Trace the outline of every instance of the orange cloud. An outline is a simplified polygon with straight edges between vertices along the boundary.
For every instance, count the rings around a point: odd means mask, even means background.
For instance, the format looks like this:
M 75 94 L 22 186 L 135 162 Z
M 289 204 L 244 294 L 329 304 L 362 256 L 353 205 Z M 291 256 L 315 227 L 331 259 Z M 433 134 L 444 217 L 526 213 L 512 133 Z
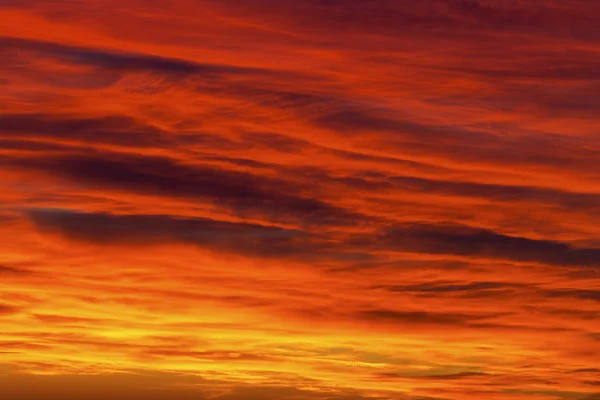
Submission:
M 428 0 L 420 2 L 375 0 L 289 1 L 66 1 L 10 0 L 0 4 L 0 270 L 0 386 L 9 398 L 109 398 L 249 400 L 256 399 L 310 399 L 339 400 L 570 399 L 598 399 L 600 344 L 600 176 L 598 32 L 599 5 L 586 0 L 521 2 Z

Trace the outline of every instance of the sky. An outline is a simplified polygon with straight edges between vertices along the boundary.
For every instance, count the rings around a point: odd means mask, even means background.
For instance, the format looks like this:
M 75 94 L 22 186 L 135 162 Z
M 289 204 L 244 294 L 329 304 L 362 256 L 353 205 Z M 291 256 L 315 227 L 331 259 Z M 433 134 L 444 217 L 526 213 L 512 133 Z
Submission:
M 600 38 L 600 3 L 596 0 L 51 0 L 1 0 L 0 11 L 0 397 L 7 400 L 51 399 L 74 400 L 600 400 Z

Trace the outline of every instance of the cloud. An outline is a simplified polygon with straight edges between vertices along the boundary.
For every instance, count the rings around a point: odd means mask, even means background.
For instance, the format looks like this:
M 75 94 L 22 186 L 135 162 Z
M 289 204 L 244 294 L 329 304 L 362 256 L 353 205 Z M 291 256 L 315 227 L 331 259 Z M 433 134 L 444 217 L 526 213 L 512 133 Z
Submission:
M 98 213 L 78 213 L 65 210 L 49 211 L 29 211 L 29 216 L 40 230 L 60 233 L 69 238 L 98 244 L 111 243 L 149 245 L 173 242 L 189 243 L 220 251 L 267 257 L 298 256 L 305 253 L 310 254 L 310 237 L 300 231 L 245 223 L 237 223 L 200 218 L 184 218 L 159 215 L 113 215 Z
M 402 378 L 430 380 L 458 380 L 463 378 L 480 377 L 484 377 L 490 375 L 485 373 L 479 372 L 472 372 L 466 371 L 462 372 L 447 374 L 439 374 L 423 375 L 405 374 L 393 372 L 388 373 L 384 373 L 377 375 L 383 378 Z
M 139 123 L 132 118 L 121 116 L 117 116 L 97 118 L 68 118 L 55 115 L 29 114 L 0 114 L 0 123 L 3 127 L 2 136 L 6 138 L 25 139 L 46 139 L 62 141 L 76 141 L 85 145 L 106 144 L 111 144 L 130 147 L 172 147 L 176 139 L 157 128 Z
M 76 149 L 78 147 L 72 145 L 37 141 L 33 140 L 11 139 L 0 138 L 0 143 L 1 147 L 4 151 L 15 150 L 27 152 L 63 152 Z
M 0 376 L 1 384 L 5 391 L 14 400 L 26 400 L 42 396 L 48 396 L 72 400 L 85 396 L 90 399 L 98 400 L 108 398 L 120 399 L 141 398 L 152 400 L 161 400 L 172 399 L 174 394 L 180 399 L 208 399 L 202 390 L 184 390 L 170 389 L 167 385 L 179 382 L 191 382 L 204 383 L 201 377 L 189 377 L 157 373 L 143 374 L 130 373 L 131 374 L 81 375 L 66 374 L 62 375 L 35 375 L 15 374 Z
M 544 295 L 550 298 L 572 298 L 591 301 L 600 302 L 600 290 L 586 289 L 570 289 L 560 289 L 544 290 Z
M 358 314 L 359 318 L 367 321 L 380 322 L 384 323 L 388 322 L 400 324 L 422 324 L 445 325 L 467 325 L 471 322 L 493 317 L 493 315 L 489 315 L 485 316 L 455 313 L 440 313 L 421 311 L 399 311 L 382 309 L 380 310 L 371 310 L 363 311 Z
M 379 286 L 375 288 L 382 288 L 394 292 L 405 292 L 428 293 L 450 293 L 473 292 L 519 288 L 522 285 L 518 284 L 505 282 L 476 282 L 466 283 L 452 282 L 438 281 L 436 282 L 432 282 L 409 285 L 397 285 Z
M 26 159 L 14 162 L 26 169 L 33 169 L 93 187 L 117 190 L 142 194 L 180 198 L 205 201 L 226 209 L 237 215 L 251 216 L 256 215 L 269 220 L 292 222 L 304 225 L 351 225 L 365 221 L 364 217 L 357 213 L 335 206 L 314 198 L 301 196 L 298 192 L 298 185 L 275 178 L 262 177 L 251 173 L 224 169 L 202 164 L 184 165 L 167 158 L 102 153 L 97 156 L 87 156 L 79 155 L 48 158 Z
M 513 37 L 519 35 L 535 35 L 543 37 L 593 41 L 598 39 L 598 35 L 594 28 L 592 15 L 597 11 L 586 1 L 567 4 L 547 1 L 523 4 L 498 0 L 486 1 L 471 0 L 467 1 L 437 0 L 429 0 L 417 3 L 398 3 L 381 0 L 374 1 L 367 7 L 356 1 L 335 0 L 331 1 L 310 0 L 301 4 L 294 4 L 272 0 L 248 0 L 237 3 L 240 11 L 250 16 L 256 15 L 264 17 L 264 10 L 269 10 L 273 15 L 273 20 L 280 23 L 292 24 L 299 31 L 323 35 L 338 31 L 343 38 L 358 38 L 367 32 L 380 39 L 394 38 L 400 41 L 408 35 L 413 36 L 430 45 L 433 38 L 438 38 L 442 41 L 456 40 L 461 38 L 470 43 L 502 38 L 501 33 L 509 29 Z M 571 28 L 555 29 L 558 21 Z M 314 21 L 312 25 L 308 24 L 310 20 Z M 467 34 L 475 35 L 468 38 Z
M 214 64 L 206 64 L 180 59 L 147 54 L 129 52 L 117 50 L 109 50 L 77 46 L 48 42 L 40 40 L 33 40 L 3 36 L 0 40 L 0 44 L 4 52 L 13 51 L 28 51 L 41 56 L 50 57 L 71 64 L 83 65 L 121 72 L 138 72 L 143 71 L 164 74 L 168 76 L 181 77 L 196 75 L 207 77 L 217 77 L 227 74 L 242 74 L 262 73 L 266 71 L 254 68 Z
M 594 368 L 582 368 L 584 369 L 579 369 L 571 371 L 569 372 L 576 373 L 600 373 L 600 369 Z
M 576 193 L 546 188 L 527 186 L 505 185 L 498 185 L 470 182 L 432 180 L 413 177 L 393 176 L 384 180 L 394 187 L 420 191 L 430 194 L 438 194 L 462 197 L 473 197 L 505 202 L 513 204 L 517 202 L 529 202 L 568 208 L 584 208 L 592 210 L 597 209 L 600 202 L 600 195 L 595 193 Z
M 429 121 L 425 122 L 400 117 L 391 109 L 378 110 L 356 106 L 349 109 L 335 109 L 314 117 L 312 121 L 316 126 L 324 128 L 349 139 L 360 146 L 388 154 L 415 154 L 424 157 L 442 157 L 461 163 L 468 162 L 499 167 L 506 165 L 535 165 L 558 170 L 567 168 L 585 175 L 593 168 L 597 155 L 593 140 L 586 137 L 574 137 L 548 133 L 541 135 L 527 132 L 519 135 L 505 135 L 471 124 L 458 123 L 457 125 Z M 491 186 L 464 183 L 446 184 L 440 182 L 442 190 L 491 192 Z M 519 187 L 507 185 L 503 188 L 497 188 L 496 195 L 500 196 L 504 193 L 518 193 Z M 556 195 L 556 190 L 532 190 L 533 194 L 549 196 Z M 417 185 L 427 185 L 418 179 L 414 179 Z M 520 148 L 519 152 L 510 151 L 515 148 Z
M 14 314 L 19 312 L 20 308 L 16 306 L 5 304 L 0 303 L 0 316 L 2 316 Z
M 390 175 L 367 171 L 359 171 L 352 175 L 340 176 L 330 176 L 324 170 L 312 175 L 320 181 L 342 184 L 349 188 L 396 194 L 405 193 L 410 194 L 419 193 L 431 196 L 442 196 L 483 199 L 492 202 L 500 202 L 512 205 L 516 203 L 530 203 L 569 209 L 585 210 L 591 212 L 600 211 L 600 194 L 592 193 L 573 192 L 542 187 L 493 184 L 455 180 L 447 180 L 417 177 L 413 176 Z
M 150 349 L 140 352 L 141 357 L 163 357 L 169 359 L 177 358 L 177 357 L 197 359 L 203 359 L 213 361 L 271 361 L 276 360 L 276 358 L 268 355 L 259 354 L 243 353 L 233 350 L 228 351 L 222 350 L 216 351 L 196 351 L 186 350 L 164 349 Z
M 49 398 L 117 398 L 241 400 L 258 399 L 385 400 L 589 398 L 597 384 L 600 243 L 597 232 L 600 221 L 598 28 L 599 2 L 591 0 L 420 0 L 235 0 L 73 1 L 7 0 L 0 5 L 0 218 L 0 331 L 4 334 L 2 358 L 14 368 L 0 366 L 2 394 L 9 399 Z
M 597 267 L 600 263 L 600 248 L 577 248 L 567 244 L 550 240 L 540 240 L 500 234 L 490 230 L 470 227 L 457 224 L 444 225 L 422 224 L 417 223 L 392 226 L 372 238 L 366 239 L 357 239 L 356 244 L 398 251 L 404 251 L 433 254 L 447 254 L 459 256 L 507 259 L 522 262 L 532 262 L 551 265 L 564 266 Z
M 26 275 L 30 273 L 29 271 L 4 265 L 0 265 L 0 275 Z
M 468 137 L 469 140 L 490 141 L 495 140 L 494 136 L 481 133 L 470 132 L 463 128 L 462 132 L 453 127 L 438 125 L 429 125 L 421 123 L 389 116 L 393 112 L 390 110 L 380 110 L 370 109 L 366 107 L 354 107 L 344 109 L 334 110 L 328 113 L 316 117 L 314 121 L 318 125 L 340 132 L 353 133 L 368 132 L 389 133 L 393 132 L 396 139 L 410 139 L 424 141 L 434 139 L 447 141 L 450 140 L 461 140 Z
M 495 79 L 501 78 L 516 79 L 542 79 L 546 81 L 551 80 L 578 81 L 595 81 L 600 79 L 600 73 L 598 73 L 598 65 L 566 65 L 554 65 L 550 67 L 541 65 L 530 66 L 521 70 L 513 67 L 509 69 L 493 68 L 486 69 L 464 68 L 449 68 L 448 70 Z
M 300 399 L 343 400 L 355 400 L 382 399 L 379 397 L 361 396 L 350 391 L 341 391 L 329 393 L 323 393 L 291 387 L 279 386 L 233 384 L 217 380 L 208 379 L 198 375 L 139 370 L 108 374 L 86 374 L 33 375 L 14 373 L 7 375 L 0 375 L 0 384 L 13 400 L 27 400 L 41 396 L 50 396 L 67 400 L 76 400 L 84 396 L 92 400 L 99 400 L 109 398 L 117 400 L 140 398 L 151 400 L 165 400 L 169 399 L 186 400 L 239 400 L 264 399 L 291 400 Z

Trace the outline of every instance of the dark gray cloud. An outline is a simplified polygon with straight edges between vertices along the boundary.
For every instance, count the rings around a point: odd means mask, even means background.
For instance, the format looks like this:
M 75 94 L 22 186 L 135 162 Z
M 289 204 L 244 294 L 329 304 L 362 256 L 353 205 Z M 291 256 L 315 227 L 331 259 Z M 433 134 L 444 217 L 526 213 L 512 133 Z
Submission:
M 596 311 L 590 310 L 559 308 L 542 307 L 530 306 L 526 306 L 522 308 L 528 312 L 540 313 L 548 315 L 552 317 L 557 317 L 562 320 L 567 319 L 571 319 L 578 318 L 582 320 L 596 320 L 598 317 L 598 312 Z
M 248 143 L 237 142 L 221 136 L 204 132 L 188 132 L 166 131 L 154 126 L 142 123 L 131 117 L 120 115 L 111 115 L 100 117 L 87 118 L 63 115 L 41 114 L 24 114 L 0 114 L 0 124 L 2 128 L 0 135 L 0 141 L 5 149 L 10 148 L 24 150 L 65 150 L 65 144 L 50 143 L 49 141 L 74 142 L 81 146 L 94 146 L 100 144 L 107 144 L 125 147 L 154 148 L 168 149 L 168 148 L 193 146 L 205 149 L 232 150 L 248 149 L 252 146 Z M 45 140 L 49 142 L 39 142 Z
M 596 209 L 600 216 L 600 195 L 593 193 L 576 193 L 553 189 L 536 187 L 493 184 L 453 181 L 434 180 L 403 176 L 394 176 L 384 180 L 394 187 L 420 191 L 425 193 L 447 195 L 462 197 L 472 197 L 483 198 L 494 201 L 513 202 L 532 202 L 559 206 L 567 208 L 579 208 Z
M 166 158 L 103 153 L 91 154 L 87 156 L 78 155 L 47 158 L 26 159 L 11 161 L 22 168 L 39 170 L 89 186 L 103 188 L 109 188 L 144 194 L 201 200 L 210 202 L 219 207 L 223 207 L 238 215 L 257 215 L 266 219 L 298 223 L 304 225 L 350 225 L 366 221 L 365 217 L 360 215 L 313 198 L 296 194 L 301 188 L 296 183 L 279 179 L 263 177 L 250 173 L 224 169 L 206 165 L 184 165 Z
M 409 285 L 398 285 L 378 286 L 375 288 L 380 288 L 395 292 L 420 293 L 443 293 L 470 292 L 487 291 L 497 289 L 512 289 L 524 286 L 521 284 L 515 284 L 503 282 L 479 282 L 463 283 L 439 281 L 435 282 Z
M 543 295 L 549 298 L 574 298 L 582 300 L 589 300 L 597 302 L 600 302 L 600 290 L 588 289 L 578 289 L 566 288 L 564 289 L 560 289 L 544 290 Z
M 478 315 L 455 313 L 442 313 L 419 311 L 400 311 L 379 309 L 369 310 L 360 312 L 357 316 L 364 321 L 404 324 L 424 324 L 447 325 L 466 325 L 483 319 L 495 317 L 492 314 L 483 316 Z
M 336 109 L 314 117 L 314 122 L 319 125 L 336 131 L 353 133 L 366 131 L 385 132 L 394 132 L 403 137 L 410 135 L 425 135 L 436 138 L 457 136 L 458 132 L 449 127 L 421 124 L 388 116 L 390 110 L 384 110 L 380 111 L 355 106 L 351 108 L 344 108 Z
M 326 171 L 312 169 L 310 176 L 320 182 L 339 183 L 355 189 L 360 189 L 372 191 L 396 191 L 413 193 L 418 192 L 431 195 L 478 198 L 490 201 L 510 203 L 518 202 L 527 203 L 534 203 L 570 209 L 586 210 L 594 215 L 600 215 L 600 194 L 594 193 L 579 193 L 541 187 L 508 185 L 421 178 L 412 176 L 389 175 L 371 171 L 360 171 L 353 175 L 339 176 L 331 176 Z
M 80 146 L 61 144 L 43 141 L 15 139 L 8 139 L 0 138 L 0 148 L 5 151 L 10 150 L 16 150 L 30 152 L 64 152 L 77 149 L 82 150 L 86 150 Z M 0 155 L 0 162 L 3 156 Z
M 248 223 L 221 221 L 205 218 L 186 218 L 164 215 L 118 215 L 99 213 L 82 213 L 61 209 L 38 209 L 27 211 L 27 215 L 40 231 L 59 234 L 70 239 L 84 241 L 97 244 L 107 244 L 148 245 L 164 243 L 188 243 L 219 252 L 269 258 L 293 258 L 308 261 L 365 261 L 375 257 L 351 247 L 339 245 L 327 237 L 298 230 Z M 227 300 L 249 306 L 261 305 L 260 300 L 238 296 L 229 296 Z
M 4 53 L 9 52 L 29 51 L 44 56 L 58 59 L 71 64 L 87 65 L 92 67 L 121 72 L 153 72 L 169 76 L 182 77 L 194 75 L 199 75 L 205 77 L 219 77 L 225 74 L 264 74 L 267 70 L 245 67 L 240 67 L 228 65 L 206 64 L 185 60 L 138 53 L 105 50 L 73 46 L 54 43 L 3 36 L 0 36 L 0 47 Z
M 98 118 L 70 118 L 53 115 L 33 114 L 1 114 L 0 119 L 2 130 L 0 137 L 6 138 L 31 139 L 53 139 L 77 141 L 90 145 L 99 144 L 113 144 L 122 146 L 145 147 L 171 147 L 175 141 L 164 132 L 157 128 L 139 123 L 132 118 L 121 116 L 110 116 Z
M 472 372 L 466 371 L 462 372 L 447 374 L 441 374 L 421 375 L 415 376 L 415 375 L 392 372 L 378 374 L 378 376 L 385 378 L 399 378 L 410 379 L 433 380 L 453 380 L 457 379 L 475 377 L 488 376 L 489 374 L 481 372 Z
M 532 262 L 551 265 L 563 266 L 596 267 L 600 266 L 600 248 L 577 248 L 565 243 L 549 240 L 541 240 L 501 234 L 490 230 L 470 227 L 456 224 L 442 225 L 436 225 L 416 223 L 412 224 L 396 225 L 382 231 L 372 237 L 361 239 L 353 239 L 354 244 L 374 248 L 432 254 L 445 254 L 470 257 L 485 257 L 525 262 Z
M 253 224 L 237 223 L 200 218 L 180 218 L 161 215 L 114 215 L 98 213 L 79 213 L 62 210 L 33 210 L 27 214 L 40 230 L 59 233 L 69 238 L 96 243 L 121 243 L 145 245 L 160 243 L 177 242 L 190 243 L 216 250 L 267 257 L 293 256 L 310 251 L 310 237 L 299 231 Z

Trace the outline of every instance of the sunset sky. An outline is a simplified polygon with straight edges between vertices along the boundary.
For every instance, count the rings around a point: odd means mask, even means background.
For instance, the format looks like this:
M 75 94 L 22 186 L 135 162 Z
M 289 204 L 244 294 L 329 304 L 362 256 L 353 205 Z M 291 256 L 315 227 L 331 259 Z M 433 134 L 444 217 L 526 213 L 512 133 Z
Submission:
M 600 400 L 600 0 L 0 0 L 0 400 Z

